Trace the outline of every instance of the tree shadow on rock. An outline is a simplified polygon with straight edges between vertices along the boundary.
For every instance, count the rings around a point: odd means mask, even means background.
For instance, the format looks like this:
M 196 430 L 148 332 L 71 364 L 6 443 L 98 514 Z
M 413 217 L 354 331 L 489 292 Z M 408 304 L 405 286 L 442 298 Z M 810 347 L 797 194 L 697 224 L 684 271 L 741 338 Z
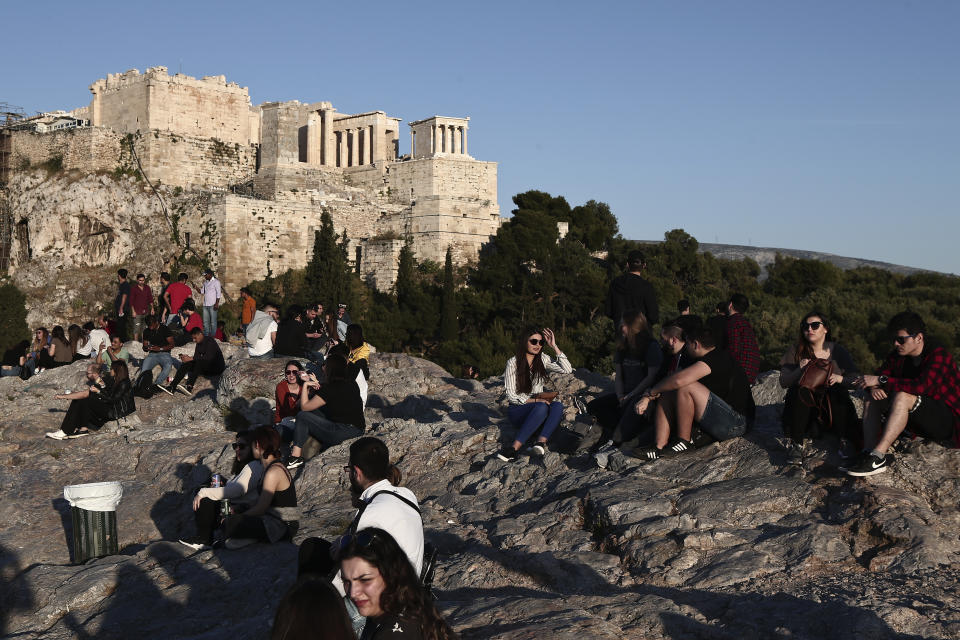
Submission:
M 180 491 L 167 491 L 155 502 L 150 511 L 150 515 L 163 540 L 176 540 L 180 538 L 187 523 L 193 521 L 192 501 L 197 489 L 208 484 L 212 473 L 207 465 L 194 465 L 186 463 L 179 463 L 174 473 L 179 480 Z
M 0 634 L 4 634 L 8 631 L 7 626 L 11 614 L 17 611 L 30 611 L 35 607 L 35 603 L 32 591 L 24 576 L 26 572 L 21 569 L 18 555 L 8 548 L 0 544 L 0 600 L 3 604 L 0 608 Z
M 68 550 L 68 555 L 71 562 L 74 562 L 73 553 L 73 538 L 72 515 L 72 508 L 69 502 L 64 497 L 59 497 L 52 500 L 51 503 L 54 509 L 60 515 L 65 537 L 65 543 Z
M 497 419 L 502 418 L 502 413 L 491 408 L 487 405 L 476 402 L 465 402 L 461 404 L 463 411 L 453 411 L 448 414 L 451 419 L 455 421 L 467 421 L 472 428 L 482 428 L 490 425 Z
M 258 398 L 251 402 L 245 398 L 239 397 L 232 399 L 228 406 L 228 412 L 225 416 L 226 427 L 229 431 L 236 432 L 242 431 L 255 426 L 272 424 L 274 410 L 267 399 Z
M 381 396 L 372 394 L 368 398 L 367 407 L 375 409 L 379 409 L 384 418 L 414 419 L 422 423 L 431 423 L 440 422 L 445 416 L 451 412 L 451 407 L 445 402 L 420 394 L 408 396 L 398 403 L 390 404 Z

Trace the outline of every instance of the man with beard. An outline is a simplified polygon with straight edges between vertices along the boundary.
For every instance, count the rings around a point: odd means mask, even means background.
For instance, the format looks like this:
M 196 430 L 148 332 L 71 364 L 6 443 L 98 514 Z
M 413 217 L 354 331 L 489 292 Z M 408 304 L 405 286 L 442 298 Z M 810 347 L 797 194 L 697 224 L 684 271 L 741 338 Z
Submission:
M 396 486 L 402 479 L 398 469 L 390 464 L 388 448 L 383 441 L 372 437 L 361 437 L 350 445 L 349 463 L 343 470 L 349 474 L 350 491 L 354 504 L 359 508 L 346 532 L 352 534 L 367 528 L 379 528 L 388 532 L 396 541 L 411 563 L 417 575 L 421 572 L 424 553 L 423 525 L 416 496 L 408 488 Z M 299 577 L 309 573 L 327 576 L 333 569 L 329 542 L 318 538 L 309 538 L 301 544 L 299 555 Z M 343 589 L 338 572 L 333 582 L 342 594 Z

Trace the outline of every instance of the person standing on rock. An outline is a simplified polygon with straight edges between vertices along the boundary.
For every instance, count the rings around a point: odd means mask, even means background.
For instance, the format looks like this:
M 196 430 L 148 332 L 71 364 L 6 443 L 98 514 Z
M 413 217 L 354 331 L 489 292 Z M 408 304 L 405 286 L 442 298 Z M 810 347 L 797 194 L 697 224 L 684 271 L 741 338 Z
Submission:
M 204 281 L 200 288 L 196 289 L 202 298 L 202 311 L 203 329 L 204 335 L 212 337 L 215 335 L 217 324 L 217 316 L 222 294 L 220 281 L 215 277 L 212 269 L 206 268 L 204 271 Z
M 497 457 L 506 462 L 514 460 L 523 444 L 540 429 L 538 441 L 531 449 L 532 453 L 542 456 L 546 453 L 547 442 L 563 417 L 563 404 L 555 399 L 558 393 L 544 391 L 544 384 L 551 373 L 572 373 L 572 365 L 556 344 L 554 332 L 548 328 L 541 330 L 529 330 L 522 333 L 517 345 L 516 355 L 507 362 L 504 375 L 505 396 L 509 404 L 507 411 L 510 422 L 519 429 L 514 441 L 505 445 Z M 542 353 L 543 345 L 548 345 L 555 353 L 557 359 L 544 358 Z
M 128 272 L 126 268 L 122 268 L 117 271 L 118 289 L 114 304 L 114 309 L 117 320 L 116 334 L 119 335 L 122 342 L 127 342 L 128 323 L 128 319 L 130 312 L 130 300 L 131 286 L 128 280 Z
M 646 257 L 640 250 L 635 250 L 628 253 L 627 264 L 627 273 L 620 275 L 611 282 L 606 301 L 606 311 L 613 323 L 619 337 L 619 326 L 622 321 L 623 315 L 628 311 L 639 311 L 643 313 L 651 327 L 659 322 L 659 312 L 656 294 L 652 286 L 642 275 L 646 267 Z
M 135 341 L 141 341 L 146 317 L 153 313 L 154 307 L 153 294 L 151 288 L 146 283 L 146 278 L 144 273 L 138 273 L 136 277 L 136 283 L 131 287 L 130 296 L 130 305 L 133 322 L 131 339 Z
M 749 306 L 749 300 L 744 294 L 734 293 L 728 303 L 724 342 L 723 346 L 740 366 L 746 374 L 748 381 L 751 385 L 755 382 L 759 372 L 760 358 L 759 348 L 752 325 L 743 315 Z
M 160 281 L 160 289 L 157 298 L 157 308 L 161 323 L 165 324 L 167 319 L 171 312 L 166 299 L 166 292 L 171 283 L 171 275 L 167 272 L 161 272 L 159 277 Z
M 887 325 L 895 346 L 878 371 L 878 375 L 863 375 L 856 384 L 870 393 L 863 412 L 864 451 L 842 469 L 849 475 L 861 477 L 884 472 L 893 463 L 894 455 L 887 452 L 901 434 L 908 432 L 942 443 L 960 447 L 960 375 L 955 361 L 948 350 L 928 338 L 924 322 L 918 314 L 906 311 L 894 316 Z
M 169 310 L 166 322 L 168 326 L 175 324 L 178 320 L 178 316 L 185 301 L 192 298 L 192 292 L 190 288 L 187 284 L 188 274 L 181 272 L 178 276 L 177 282 L 171 283 L 167 288 L 164 294 L 164 300 Z
M 686 351 L 696 362 L 659 382 L 645 392 L 634 408 L 638 414 L 645 413 L 652 402 L 657 400 L 654 414 L 655 432 L 655 446 L 636 449 L 631 454 L 646 461 L 687 452 L 695 448 L 691 438 L 694 423 L 715 440 L 724 440 L 743 435 L 754 417 L 755 407 L 746 374 L 727 351 L 717 348 L 712 332 L 707 328 L 692 328 L 686 335 Z
M 256 301 L 251 292 L 248 288 L 244 287 L 240 289 L 240 296 L 242 301 L 241 312 L 241 327 L 244 333 L 246 333 L 247 327 L 253 319 L 256 312 Z

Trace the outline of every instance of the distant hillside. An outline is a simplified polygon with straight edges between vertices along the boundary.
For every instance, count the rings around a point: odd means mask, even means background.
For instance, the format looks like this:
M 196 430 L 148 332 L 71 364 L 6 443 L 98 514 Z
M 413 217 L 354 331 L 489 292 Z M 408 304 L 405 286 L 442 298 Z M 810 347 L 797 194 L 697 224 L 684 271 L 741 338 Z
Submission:
M 829 262 L 843 269 L 851 269 L 859 267 L 871 267 L 883 269 L 900 274 L 907 275 L 928 270 L 878 261 L 855 258 L 814 251 L 721 244 L 705 243 L 699 243 L 699 253 L 709 252 L 718 258 L 737 260 L 745 258 L 750 258 L 756 261 L 761 267 L 761 279 L 766 278 L 766 267 L 774 262 L 777 253 L 794 258 L 820 260 Z M 638 242 L 655 244 L 660 241 L 648 241 L 642 240 Z

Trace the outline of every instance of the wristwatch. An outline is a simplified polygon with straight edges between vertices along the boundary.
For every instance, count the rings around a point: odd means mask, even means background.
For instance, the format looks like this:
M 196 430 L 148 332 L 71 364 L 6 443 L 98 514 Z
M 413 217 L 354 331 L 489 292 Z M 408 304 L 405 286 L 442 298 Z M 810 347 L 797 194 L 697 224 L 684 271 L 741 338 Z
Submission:
M 878 383 L 880 387 L 884 387 L 887 383 L 889 378 L 885 375 L 880 375 L 878 378 Z

